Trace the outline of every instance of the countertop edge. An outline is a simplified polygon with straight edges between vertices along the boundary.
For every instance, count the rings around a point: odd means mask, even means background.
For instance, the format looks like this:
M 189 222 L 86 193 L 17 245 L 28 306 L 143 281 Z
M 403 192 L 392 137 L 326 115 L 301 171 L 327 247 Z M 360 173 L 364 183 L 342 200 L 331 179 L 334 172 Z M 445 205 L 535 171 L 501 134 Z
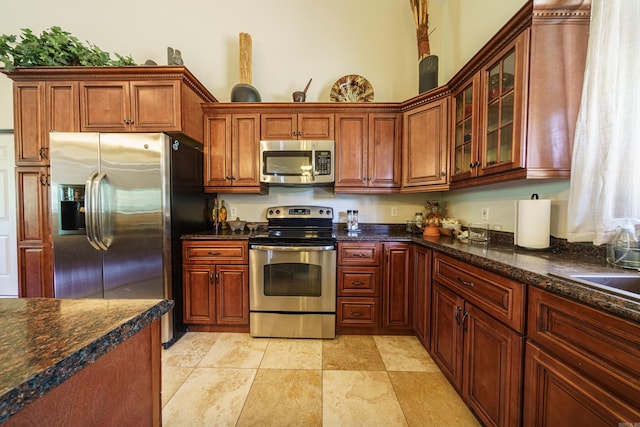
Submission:
M 6 422 L 10 417 L 58 386 L 75 374 L 96 361 L 102 356 L 150 325 L 154 321 L 172 309 L 175 304 L 173 300 L 159 300 L 156 304 L 137 315 L 130 318 L 117 327 L 54 364 L 44 369 L 0 397 L 0 424 Z

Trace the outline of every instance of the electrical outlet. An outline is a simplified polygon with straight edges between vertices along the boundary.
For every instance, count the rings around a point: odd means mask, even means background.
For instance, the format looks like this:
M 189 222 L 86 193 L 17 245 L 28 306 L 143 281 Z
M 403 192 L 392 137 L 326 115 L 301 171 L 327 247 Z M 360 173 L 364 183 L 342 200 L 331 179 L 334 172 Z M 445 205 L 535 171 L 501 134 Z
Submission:
M 237 212 L 237 208 L 233 207 L 231 209 L 230 207 L 230 212 L 231 220 L 235 220 L 238 217 Z
M 481 218 L 483 220 L 489 220 L 489 207 L 484 207 L 483 209 L 482 207 Z
M 394 207 L 391 208 L 391 215 L 392 217 L 396 217 L 398 214 L 398 208 L 394 206 Z

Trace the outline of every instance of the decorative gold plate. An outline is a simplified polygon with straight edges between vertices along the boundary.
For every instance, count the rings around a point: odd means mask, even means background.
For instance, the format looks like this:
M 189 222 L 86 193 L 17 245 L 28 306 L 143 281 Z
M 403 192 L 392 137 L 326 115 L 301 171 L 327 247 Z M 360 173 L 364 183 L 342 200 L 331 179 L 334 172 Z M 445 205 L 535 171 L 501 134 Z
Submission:
M 345 75 L 336 81 L 332 87 L 330 93 L 330 100 L 338 102 L 369 102 L 374 100 L 374 91 L 369 81 L 364 77 L 357 75 Z

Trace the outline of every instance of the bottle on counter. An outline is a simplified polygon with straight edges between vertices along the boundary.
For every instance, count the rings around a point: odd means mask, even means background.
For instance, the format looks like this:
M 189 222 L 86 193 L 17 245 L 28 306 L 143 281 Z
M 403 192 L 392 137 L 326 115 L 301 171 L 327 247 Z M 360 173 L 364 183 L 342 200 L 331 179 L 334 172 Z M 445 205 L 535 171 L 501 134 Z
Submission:
M 213 225 L 213 230 L 217 230 L 219 226 L 218 211 L 218 202 L 217 198 L 214 198 L 213 202 L 213 206 L 211 212 L 211 218 Z
M 351 226 L 351 230 L 355 230 L 354 231 L 359 229 L 359 222 L 358 224 L 359 219 L 359 217 L 358 219 L 359 214 L 358 210 L 353 210 Z
M 224 230 L 227 229 L 228 224 L 227 221 L 227 209 L 226 209 L 224 200 L 221 200 L 221 205 L 218 212 L 218 220 L 220 224 L 220 228 Z

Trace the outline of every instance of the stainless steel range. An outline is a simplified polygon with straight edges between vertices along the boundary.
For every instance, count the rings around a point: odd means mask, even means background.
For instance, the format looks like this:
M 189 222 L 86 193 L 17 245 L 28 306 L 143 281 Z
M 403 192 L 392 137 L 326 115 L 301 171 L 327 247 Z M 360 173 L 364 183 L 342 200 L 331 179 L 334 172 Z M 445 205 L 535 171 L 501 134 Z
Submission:
M 268 232 L 249 237 L 250 285 L 250 335 L 256 337 L 321 338 L 335 338 L 336 300 L 336 239 L 332 231 L 333 209 L 329 207 L 309 206 L 281 206 L 267 208 Z

